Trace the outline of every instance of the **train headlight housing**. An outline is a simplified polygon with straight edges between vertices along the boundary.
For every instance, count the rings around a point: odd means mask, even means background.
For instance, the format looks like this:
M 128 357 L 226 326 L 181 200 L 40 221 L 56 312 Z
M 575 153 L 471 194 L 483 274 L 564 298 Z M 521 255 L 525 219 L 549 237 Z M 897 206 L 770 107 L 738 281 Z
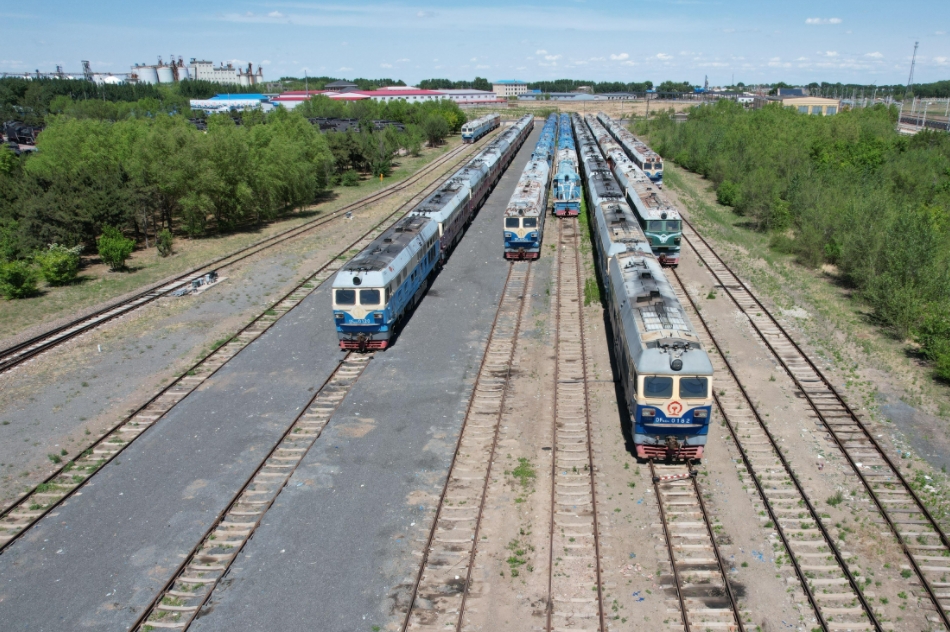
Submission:
M 656 409 L 652 408 L 643 408 L 641 411 L 641 417 L 644 418 L 650 418 L 650 419 L 654 418 L 656 413 Z
M 335 319 L 338 320 L 343 320 L 344 318 L 344 314 L 342 313 L 336 313 L 335 315 Z
M 693 415 L 694 419 L 706 419 L 708 416 L 708 409 L 695 409 Z
M 384 322 L 383 321 L 383 315 L 381 312 L 377 312 L 374 316 L 375 322 L 380 323 Z

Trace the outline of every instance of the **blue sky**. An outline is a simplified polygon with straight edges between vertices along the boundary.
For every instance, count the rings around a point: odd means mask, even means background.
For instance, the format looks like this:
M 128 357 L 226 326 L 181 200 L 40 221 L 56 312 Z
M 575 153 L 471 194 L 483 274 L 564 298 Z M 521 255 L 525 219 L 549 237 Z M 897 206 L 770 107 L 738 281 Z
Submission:
M 930 81 L 950 78 L 950 11 L 945 3 L 926 1 L 906 5 L 913 10 L 901 13 L 899 4 L 874 0 L 833 2 L 757 2 L 553 0 L 532 4 L 500 0 L 445 2 L 249 2 L 230 0 L 89 3 L 42 0 L 15 3 L 3 0 L 0 9 L 4 32 L 0 58 L 0 72 L 51 71 L 59 63 L 68 71 L 79 71 L 81 59 L 91 60 L 94 71 L 126 72 L 134 62 L 154 63 L 160 54 L 263 65 L 266 78 L 310 75 L 390 77 L 413 83 L 428 77 L 545 80 L 559 77 L 631 81 L 687 80 L 699 84 L 707 74 L 711 84 L 771 82 L 850 81 L 881 84 L 906 82 L 915 39 L 921 41 L 915 80 Z

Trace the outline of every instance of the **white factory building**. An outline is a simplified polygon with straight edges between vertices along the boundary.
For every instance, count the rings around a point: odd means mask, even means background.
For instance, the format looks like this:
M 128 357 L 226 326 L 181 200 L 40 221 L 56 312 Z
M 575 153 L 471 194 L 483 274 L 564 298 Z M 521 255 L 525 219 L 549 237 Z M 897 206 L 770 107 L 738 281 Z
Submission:
M 160 56 L 156 65 L 137 64 L 132 67 L 129 80 L 142 84 L 172 83 L 188 79 L 203 80 L 226 85 L 253 86 L 264 83 L 263 71 L 260 66 L 255 73 L 252 64 L 248 64 L 246 68 L 235 67 L 232 63 L 222 63 L 217 66 L 211 61 L 191 59 L 186 66 L 180 56 L 177 61 L 173 58 L 166 65 Z

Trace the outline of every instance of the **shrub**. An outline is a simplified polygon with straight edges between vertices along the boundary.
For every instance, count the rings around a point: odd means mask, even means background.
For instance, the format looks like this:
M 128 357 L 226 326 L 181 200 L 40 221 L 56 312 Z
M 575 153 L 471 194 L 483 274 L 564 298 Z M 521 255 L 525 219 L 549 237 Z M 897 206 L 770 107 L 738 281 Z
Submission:
M 173 236 L 170 230 L 164 228 L 157 236 L 156 246 L 159 253 L 162 257 L 166 257 L 172 254 L 173 250 Z
M 49 246 L 47 250 L 34 254 L 34 260 L 39 266 L 43 278 L 51 285 L 57 286 L 66 285 L 74 281 L 78 273 L 80 261 L 81 246 L 70 248 L 54 243 Z
M 129 258 L 134 248 L 134 241 L 130 239 L 125 238 L 118 229 L 107 225 L 103 230 L 102 235 L 97 240 L 98 252 L 103 262 L 110 266 L 110 270 L 117 271 L 123 269 L 125 265 L 125 261 Z
M 0 264 L 0 293 L 9 299 L 25 298 L 36 294 L 38 275 L 34 268 L 24 261 L 14 261 Z
M 737 206 L 741 195 L 741 190 L 738 184 L 729 180 L 724 180 L 717 189 L 717 201 L 721 204 L 734 207 Z
M 351 187 L 354 186 L 358 186 L 359 182 L 359 174 L 354 170 L 351 169 L 346 171 L 342 174 L 341 181 L 342 185 Z
M 423 130 L 430 146 L 435 146 L 442 143 L 448 135 L 450 131 L 449 126 L 444 117 L 434 114 L 427 117 L 423 123 Z

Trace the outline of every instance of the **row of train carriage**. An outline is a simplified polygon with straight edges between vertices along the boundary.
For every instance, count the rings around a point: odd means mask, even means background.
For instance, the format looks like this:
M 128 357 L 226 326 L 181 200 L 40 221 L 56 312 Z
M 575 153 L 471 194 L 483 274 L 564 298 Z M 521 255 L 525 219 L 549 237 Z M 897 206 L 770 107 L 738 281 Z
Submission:
M 662 264 L 677 265 L 679 252 L 677 235 L 675 257 L 648 229 L 652 211 L 678 221 L 680 215 L 658 192 L 658 185 L 639 169 L 606 123 L 619 128 L 609 117 L 550 115 L 504 213 L 505 258 L 513 259 L 539 258 L 550 185 L 555 216 L 579 215 L 583 195 L 590 210 L 598 273 L 605 290 L 616 360 L 638 458 L 700 459 L 703 455 L 712 405 L 712 365 L 663 271 Z M 445 261 L 480 207 L 533 128 L 534 118 L 529 114 L 513 124 L 438 189 L 343 267 L 333 282 L 333 308 L 341 349 L 386 349 L 407 314 L 422 297 L 437 268 Z

